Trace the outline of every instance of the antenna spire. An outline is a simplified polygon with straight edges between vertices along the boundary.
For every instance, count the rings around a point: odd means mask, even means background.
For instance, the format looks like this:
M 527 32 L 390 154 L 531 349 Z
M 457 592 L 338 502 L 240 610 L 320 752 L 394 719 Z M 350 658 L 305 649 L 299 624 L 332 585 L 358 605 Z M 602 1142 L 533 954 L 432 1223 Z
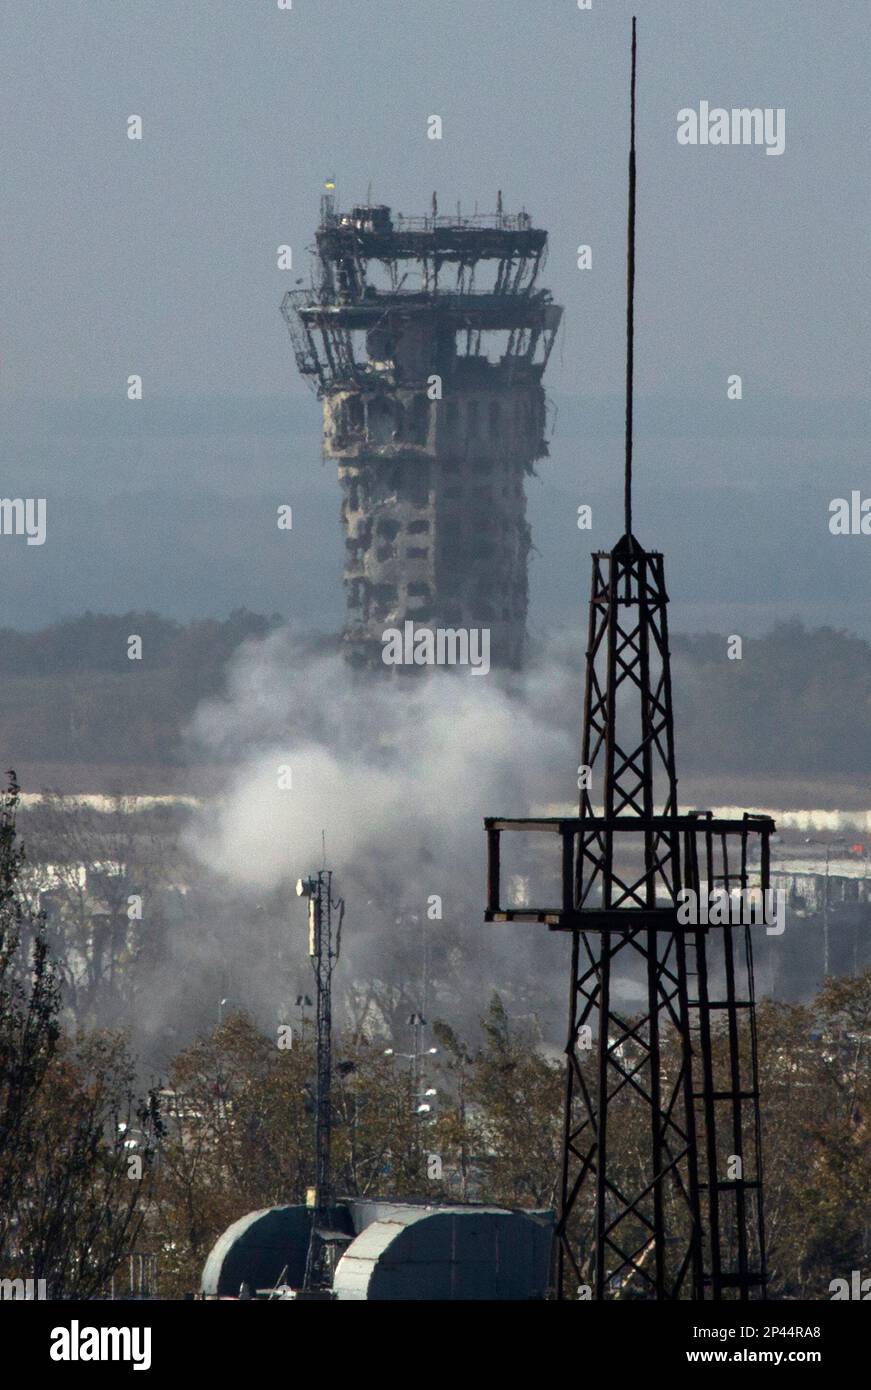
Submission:
M 632 25 L 629 177 L 628 216 L 627 283 L 627 322 L 625 470 L 624 493 L 625 533 L 628 539 L 632 537 L 632 458 L 633 422 L 634 319 L 635 251 L 635 201 L 636 179 L 635 128 L 636 93 L 636 19 L 633 15 Z

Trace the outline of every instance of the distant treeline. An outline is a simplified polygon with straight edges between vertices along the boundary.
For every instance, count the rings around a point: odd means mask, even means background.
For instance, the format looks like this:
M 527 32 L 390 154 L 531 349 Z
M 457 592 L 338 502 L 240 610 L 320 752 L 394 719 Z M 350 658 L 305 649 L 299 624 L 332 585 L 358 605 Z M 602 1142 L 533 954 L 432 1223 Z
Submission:
M 230 657 L 243 641 L 262 638 L 283 621 L 279 615 L 267 617 L 242 609 L 223 620 L 199 619 L 186 625 L 151 613 L 130 612 L 120 615 L 86 613 L 33 633 L 0 629 L 0 752 L 17 767 L 30 761 L 173 764 L 181 760 L 180 731 L 200 700 L 222 690 Z M 128 654 L 130 638 L 141 637 L 142 660 L 131 660 Z
M 191 748 L 182 748 L 182 731 L 199 701 L 222 691 L 232 652 L 248 639 L 261 639 L 282 622 L 280 615 L 264 616 L 242 609 L 223 620 L 196 620 L 186 625 L 151 613 L 83 614 L 36 632 L 0 630 L 0 756 L 17 767 L 34 761 L 171 766 L 191 761 Z M 726 635 L 672 636 L 678 763 L 682 774 L 721 769 L 781 776 L 846 777 L 871 772 L 871 643 L 828 627 L 810 629 L 795 621 L 778 625 L 765 637 L 744 639 L 740 659 L 729 659 Z M 580 705 L 565 710 L 565 726 L 573 736 L 580 720 Z M 129 660 L 128 641 L 134 635 L 142 638 L 142 660 Z M 335 637 L 309 638 L 310 649 L 336 648 Z
M 675 711 L 678 731 L 678 764 L 683 772 L 706 772 L 719 767 L 738 773 L 753 772 L 778 776 L 846 777 L 871 773 L 871 643 L 832 627 L 809 629 L 797 620 L 778 624 L 764 637 L 743 639 L 740 659 L 728 659 L 728 638 L 718 635 L 672 638 Z

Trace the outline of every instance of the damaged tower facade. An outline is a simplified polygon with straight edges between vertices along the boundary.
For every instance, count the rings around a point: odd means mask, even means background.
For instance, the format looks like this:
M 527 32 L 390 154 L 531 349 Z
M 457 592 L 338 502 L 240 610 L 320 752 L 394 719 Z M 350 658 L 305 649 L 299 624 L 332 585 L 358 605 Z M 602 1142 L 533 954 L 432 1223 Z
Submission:
M 547 452 L 543 376 L 562 312 L 537 282 L 547 246 L 547 232 L 533 227 L 528 214 L 504 215 L 500 203 L 494 216 L 440 217 L 434 197 L 431 217 L 392 217 L 390 207 L 364 204 L 340 214 L 331 195 L 325 195 L 316 240 L 315 281 L 311 289 L 289 292 L 282 304 L 300 372 L 313 383 L 324 403 L 324 454 L 338 464 L 345 538 L 346 654 L 354 666 L 381 668 L 386 629 L 488 629 L 492 663 L 513 668 L 522 663 L 525 639 L 530 531 L 526 518 L 525 477 Z

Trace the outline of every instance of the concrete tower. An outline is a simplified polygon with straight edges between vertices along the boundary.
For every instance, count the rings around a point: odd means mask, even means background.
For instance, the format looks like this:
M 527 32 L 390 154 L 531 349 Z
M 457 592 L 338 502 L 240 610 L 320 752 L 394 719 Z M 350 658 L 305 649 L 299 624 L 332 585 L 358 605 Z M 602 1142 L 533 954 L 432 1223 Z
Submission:
M 324 403 L 324 454 L 336 460 L 343 492 L 342 519 L 345 533 L 346 653 L 353 665 L 382 668 L 383 635 L 388 628 L 489 629 L 491 663 L 516 668 L 524 652 L 530 532 L 525 513 L 524 477 L 547 452 L 545 398 L 541 380 L 563 312 L 536 283 L 548 237 L 524 214 L 496 215 L 439 217 L 434 197 L 431 217 L 392 217 L 390 207 L 365 204 L 340 214 L 327 194 L 316 238 L 316 274 L 312 289 L 288 292 L 281 308 L 292 334 L 298 369 L 313 382 Z

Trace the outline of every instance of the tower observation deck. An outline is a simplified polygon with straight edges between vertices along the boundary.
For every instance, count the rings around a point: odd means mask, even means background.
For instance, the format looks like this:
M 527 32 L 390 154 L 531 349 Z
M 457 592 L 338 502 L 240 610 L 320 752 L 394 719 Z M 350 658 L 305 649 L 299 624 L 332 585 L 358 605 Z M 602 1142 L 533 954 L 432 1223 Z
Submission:
M 547 235 L 524 213 L 496 215 L 439 216 L 434 197 L 431 217 L 395 217 L 386 205 L 360 205 L 340 213 L 331 194 L 322 200 L 312 287 L 287 293 L 281 308 L 291 333 L 298 368 L 324 401 L 324 454 L 338 464 L 345 538 L 346 654 L 353 665 L 382 669 L 383 633 L 411 621 L 416 629 L 489 629 L 492 664 L 516 668 L 523 660 L 528 595 L 527 572 L 530 532 L 526 518 L 525 477 L 547 453 L 546 405 L 542 379 L 563 311 L 536 282 L 546 254 Z

